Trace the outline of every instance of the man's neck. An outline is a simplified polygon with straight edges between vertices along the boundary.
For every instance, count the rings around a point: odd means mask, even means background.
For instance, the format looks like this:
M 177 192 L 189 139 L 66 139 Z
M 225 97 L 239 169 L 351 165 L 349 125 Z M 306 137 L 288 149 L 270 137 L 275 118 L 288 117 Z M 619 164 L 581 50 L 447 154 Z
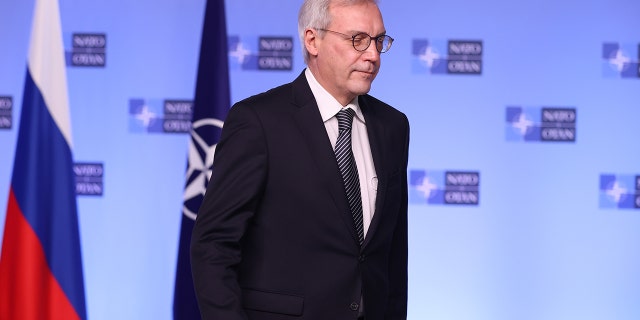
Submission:
M 311 72 L 313 76 L 320 85 L 343 106 L 346 106 L 356 98 L 356 96 L 342 96 L 331 90 L 329 84 L 328 86 L 323 76 L 313 64 L 314 63 L 309 63 L 308 68 Z

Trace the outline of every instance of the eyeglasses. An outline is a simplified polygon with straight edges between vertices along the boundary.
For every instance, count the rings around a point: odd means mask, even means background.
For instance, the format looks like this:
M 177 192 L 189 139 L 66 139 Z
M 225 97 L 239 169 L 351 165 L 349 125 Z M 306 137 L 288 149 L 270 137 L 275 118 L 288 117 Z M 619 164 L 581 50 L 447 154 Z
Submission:
M 352 39 L 352 44 L 354 48 L 358 51 L 362 52 L 368 49 L 371 43 L 371 40 L 375 40 L 376 49 L 379 53 L 383 53 L 387 52 L 390 48 L 394 40 L 393 38 L 387 35 L 381 35 L 376 37 L 372 37 L 366 33 L 359 33 L 352 36 L 342 33 L 326 29 L 315 28 L 318 29 L 316 30 L 330 32 L 336 34 Z

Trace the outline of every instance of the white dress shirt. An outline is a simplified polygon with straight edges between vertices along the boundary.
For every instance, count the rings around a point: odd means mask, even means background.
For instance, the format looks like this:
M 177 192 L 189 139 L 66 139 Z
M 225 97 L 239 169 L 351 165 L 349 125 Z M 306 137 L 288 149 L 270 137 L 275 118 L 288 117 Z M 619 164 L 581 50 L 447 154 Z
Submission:
M 319 84 L 308 67 L 305 71 L 305 75 L 317 103 L 329 138 L 334 149 L 339 134 L 338 121 L 335 116 L 342 108 L 351 108 L 356 111 L 352 126 L 352 149 L 358 172 L 359 177 L 363 212 L 363 227 L 365 238 L 374 213 L 378 179 L 377 178 L 370 147 L 365 120 L 359 106 L 357 97 L 350 102 L 347 106 L 343 106 L 328 92 Z

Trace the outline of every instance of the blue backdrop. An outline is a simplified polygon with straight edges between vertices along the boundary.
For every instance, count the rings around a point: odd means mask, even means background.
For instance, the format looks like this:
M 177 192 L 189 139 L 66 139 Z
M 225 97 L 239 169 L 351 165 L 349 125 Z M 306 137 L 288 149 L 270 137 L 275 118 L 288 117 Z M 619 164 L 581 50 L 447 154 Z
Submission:
M 640 319 L 640 67 L 640 4 L 637 0 L 413 1 L 385 1 L 380 4 L 389 36 L 396 38 L 392 49 L 383 56 L 383 66 L 371 93 L 408 114 L 412 126 L 410 158 L 410 280 L 409 319 L 493 320 Z M 79 215 L 89 319 L 170 319 L 189 135 L 181 132 L 194 93 L 198 54 L 205 1 L 168 0 L 110 1 L 61 0 L 61 17 L 68 62 L 67 69 L 75 161 L 87 166 L 77 166 Z M 301 0 L 233 0 L 226 3 L 230 55 L 229 60 L 232 102 L 294 79 L 304 68 L 297 37 L 297 13 Z M 33 1 L 5 0 L 0 3 L 0 152 L 0 231 L 3 227 L 25 75 Z

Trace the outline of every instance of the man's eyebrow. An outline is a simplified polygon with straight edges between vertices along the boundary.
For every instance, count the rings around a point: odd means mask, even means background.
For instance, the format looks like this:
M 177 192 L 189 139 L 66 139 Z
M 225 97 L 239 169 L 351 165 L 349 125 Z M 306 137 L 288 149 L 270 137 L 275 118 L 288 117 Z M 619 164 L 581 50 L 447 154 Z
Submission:
M 376 38 L 377 36 L 381 36 L 386 35 L 387 31 L 385 30 L 383 31 L 377 35 L 376 34 Z
M 349 30 L 348 32 L 347 30 L 347 34 L 357 35 L 358 34 L 368 34 L 368 33 L 363 31 L 357 30 Z M 386 35 L 386 30 L 385 30 L 380 33 L 376 35 L 371 35 L 372 37 L 376 37 Z

